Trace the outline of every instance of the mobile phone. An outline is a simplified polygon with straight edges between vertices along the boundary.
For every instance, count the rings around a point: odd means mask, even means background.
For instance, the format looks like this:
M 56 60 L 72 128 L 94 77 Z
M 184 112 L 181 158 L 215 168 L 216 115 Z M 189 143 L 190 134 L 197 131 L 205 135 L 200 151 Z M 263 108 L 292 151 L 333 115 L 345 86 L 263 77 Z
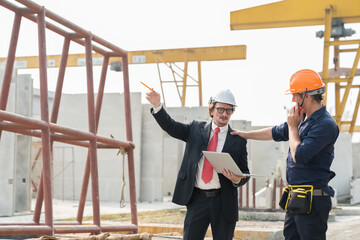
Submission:
M 303 108 L 304 107 L 299 106 L 299 110 L 298 108 L 299 112 L 299 115 L 300 113 Z

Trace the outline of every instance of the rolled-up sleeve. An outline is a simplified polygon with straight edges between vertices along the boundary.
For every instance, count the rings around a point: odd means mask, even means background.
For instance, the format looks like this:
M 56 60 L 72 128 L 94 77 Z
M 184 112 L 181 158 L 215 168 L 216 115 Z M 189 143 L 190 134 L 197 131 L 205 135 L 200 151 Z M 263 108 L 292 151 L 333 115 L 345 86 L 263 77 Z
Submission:
M 275 126 L 272 129 L 272 136 L 275 142 L 276 141 L 287 141 L 289 140 L 288 125 L 286 121 L 285 123 Z

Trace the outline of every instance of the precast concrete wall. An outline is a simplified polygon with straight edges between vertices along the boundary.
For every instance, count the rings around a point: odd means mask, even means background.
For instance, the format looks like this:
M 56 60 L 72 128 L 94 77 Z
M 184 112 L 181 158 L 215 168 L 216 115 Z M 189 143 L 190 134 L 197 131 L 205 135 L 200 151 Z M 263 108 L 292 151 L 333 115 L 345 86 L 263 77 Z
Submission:
M 256 177 L 256 191 L 258 191 L 266 186 L 266 180 L 269 179 L 271 184 L 273 178 L 277 179 L 282 178 L 284 186 L 286 183 L 286 160 L 288 153 L 289 146 L 288 142 L 262 141 L 252 140 L 248 140 L 249 158 L 251 163 L 250 168 L 252 173 L 264 175 L 266 177 Z M 260 129 L 263 127 L 252 127 L 252 130 Z
M 353 158 L 352 150 L 351 135 L 348 133 L 340 133 L 335 146 L 335 156 L 330 170 L 335 171 L 336 175 L 329 183 L 329 185 L 336 189 L 337 199 L 341 200 L 345 198 L 349 198 L 350 194 L 350 181 L 353 174 L 353 161 L 352 156 Z
M 73 199 L 78 200 L 80 195 L 88 150 L 86 148 L 54 142 L 53 175 L 54 181 L 53 194 L 54 198 L 63 199 Z M 120 201 L 121 195 L 123 164 L 123 157 L 121 154 L 117 157 L 118 149 L 98 149 L 97 154 L 99 177 L 99 181 L 100 201 Z M 98 134 L 109 138 L 111 134 L 118 140 L 126 140 L 126 135 L 124 105 L 124 95 L 116 93 L 108 93 L 104 95 L 99 123 Z M 63 94 L 59 111 L 58 124 L 64 126 L 88 132 L 88 121 L 87 94 Z M 142 123 L 141 118 L 141 93 L 131 93 L 131 106 L 133 137 L 133 141 L 136 146 L 134 153 L 135 176 L 137 195 L 137 199 L 139 196 L 140 177 L 141 167 L 140 163 L 141 143 L 141 127 Z M 126 156 L 125 161 L 125 201 L 129 201 L 128 161 Z M 91 200 L 91 182 L 90 180 L 87 196 L 87 200 Z
M 2 131 L 0 145 L 0 189 L 2 190 L 0 196 L 0 216 L 12 216 L 16 212 L 30 211 L 30 167 L 31 145 L 31 138 L 26 136 L 5 131 Z M 17 75 L 14 70 L 11 82 L 9 92 L 6 111 L 15 113 L 26 116 L 31 116 L 32 94 L 32 79 L 30 75 Z M 3 73 L 0 69 L 0 85 L 2 85 Z
M 162 173 L 163 173 L 163 132 L 154 119 L 150 112 L 150 107 L 149 103 L 142 106 L 142 120 L 141 147 L 142 145 L 141 154 L 140 187 L 140 193 L 139 197 L 140 201 L 146 201 L 150 202 L 157 201 L 162 201 L 163 195 L 163 181 L 164 181 Z M 167 179 L 166 181 L 172 181 Z
M 0 199 L 0 216 L 13 216 L 15 208 L 14 197 L 14 182 L 15 160 L 15 134 L 7 131 L 2 131 L 0 145 L 0 186 L 1 190 Z M 13 80 L 10 85 L 9 93 L 6 110 L 10 112 L 15 112 L 15 81 Z M 2 86 L 4 72 L 0 70 L 0 86 Z M 14 75 L 12 79 L 14 79 Z
M 353 167 L 353 175 L 354 179 L 360 178 L 360 143 L 352 143 L 352 149 Z
M 150 112 L 151 104 L 141 105 L 141 93 L 131 93 L 131 100 L 133 135 L 136 147 L 134 152 L 137 195 L 137 200 L 150 202 L 163 201 L 163 196 L 172 196 L 179 168 L 182 160 L 185 143 L 166 134 L 158 125 Z M 54 198 L 61 199 L 74 199 L 78 201 L 84 173 L 87 149 L 70 145 L 55 143 L 54 148 L 53 172 L 54 182 Z M 266 176 L 271 180 L 273 176 L 282 176 L 286 185 L 286 159 L 288 152 L 288 142 L 260 141 L 249 140 L 247 146 L 250 172 L 265 175 L 265 178 L 256 178 L 256 187 L 257 191 L 266 186 Z M 98 149 L 98 156 L 100 197 L 100 201 L 119 201 L 122 183 L 122 156 L 116 156 L 118 150 L 104 149 Z M 125 125 L 123 103 L 123 94 L 104 94 L 104 98 L 98 133 L 103 136 L 113 135 L 116 139 L 125 140 Z M 340 197 L 349 196 L 349 182 L 352 165 L 350 137 L 341 133 L 335 147 L 335 158 L 332 168 L 338 175 L 329 183 L 337 190 Z M 61 103 L 58 124 L 88 132 L 87 107 L 86 94 L 78 94 L 74 95 L 64 94 Z M 188 123 L 194 120 L 202 120 L 209 121 L 207 107 L 168 107 L 166 111 L 176 120 L 184 123 Z M 245 131 L 261 127 L 251 127 L 251 122 L 240 120 L 231 120 L 230 124 L 232 128 Z M 125 167 L 126 181 L 125 200 L 129 201 L 127 161 Z M 87 200 L 91 199 L 90 185 Z
M 175 187 L 176 179 L 182 160 L 185 146 L 185 143 L 168 135 L 158 125 L 150 112 L 151 105 L 143 105 L 143 114 L 142 147 L 143 145 L 141 162 L 142 166 L 141 179 L 141 192 L 140 201 L 163 201 L 163 196 L 171 196 Z M 184 123 L 189 123 L 193 120 L 200 120 L 205 121 L 209 120 L 207 112 L 207 107 L 170 107 L 166 109 L 170 116 L 177 121 Z
M 164 196 L 172 196 L 176 182 L 177 175 L 182 161 L 185 147 L 185 143 L 168 135 L 158 125 L 150 112 L 151 105 L 143 105 L 142 144 L 141 165 L 141 192 L 140 201 L 162 201 Z M 208 107 L 170 107 L 166 109 L 170 116 L 177 121 L 184 123 L 189 123 L 194 120 L 205 121 L 210 121 L 208 114 Z M 238 120 L 230 121 L 230 126 L 235 129 L 241 130 L 245 130 L 249 128 L 250 122 Z
M 249 165 L 252 173 L 259 173 L 268 176 L 270 180 L 271 185 L 274 175 L 277 179 L 280 175 L 286 185 L 286 159 L 288 154 L 289 146 L 288 142 L 260 141 L 252 140 L 248 140 L 249 161 Z M 347 133 L 340 133 L 339 137 L 335 145 L 335 156 L 331 168 L 336 174 L 335 178 L 328 183 L 337 191 L 337 197 L 340 199 L 350 197 L 350 180 L 353 175 L 353 163 L 360 154 L 352 153 L 351 135 Z M 256 180 L 256 191 L 258 191 L 264 187 L 265 187 L 265 178 L 258 178 Z M 260 129 L 263 127 L 252 127 L 253 130 Z M 251 180 L 249 184 L 253 184 Z
M 41 119 L 41 115 L 40 96 L 40 89 L 34 88 L 33 91 L 32 111 L 32 115 L 34 117 L 32 118 Z M 49 118 L 51 115 L 53 103 L 54 93 L 53 91 L 48 91 L 48 104 Z
M 15 159 L 15 180 L 14 184 L 15 198 L 15 212 L 30 211 L 31 193 L 31 186 L 30 188 L 31 180 L 30 174 L 31 152 L 32 138 L 26 135 L 16 134 Z M 33 81 L 30 74 L 22 74 L 17 76 L 16 91 L 16 113 L 24 116 L 31 117 L 32 115 L 32 111 Z

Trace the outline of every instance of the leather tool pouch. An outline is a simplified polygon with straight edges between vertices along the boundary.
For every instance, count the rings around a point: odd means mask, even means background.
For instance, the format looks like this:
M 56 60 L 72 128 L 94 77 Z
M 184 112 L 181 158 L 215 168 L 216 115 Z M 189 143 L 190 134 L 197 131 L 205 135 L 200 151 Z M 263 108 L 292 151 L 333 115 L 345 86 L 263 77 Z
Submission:
M 297 186 L 292 185 L 291 188 L 290 194 L 289 201 L 287 205 L 287 210 L 288 210 L 296 214 L 309 214 L 311 211 L 313 192 L 313 186 L 309 185 L 295 185 Z

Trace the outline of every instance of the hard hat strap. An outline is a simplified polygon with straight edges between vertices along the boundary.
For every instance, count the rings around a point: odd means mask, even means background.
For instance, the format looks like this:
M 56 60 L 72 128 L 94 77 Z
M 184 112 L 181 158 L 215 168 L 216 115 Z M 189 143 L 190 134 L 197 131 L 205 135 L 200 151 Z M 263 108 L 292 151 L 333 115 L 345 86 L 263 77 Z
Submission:
M 300 106 L 301 108 L 303 106 L 304 100 L 306 96 L 307 92 L 307 87 L 306 90 L 304 93 L 304 95 L 301 103 Z

